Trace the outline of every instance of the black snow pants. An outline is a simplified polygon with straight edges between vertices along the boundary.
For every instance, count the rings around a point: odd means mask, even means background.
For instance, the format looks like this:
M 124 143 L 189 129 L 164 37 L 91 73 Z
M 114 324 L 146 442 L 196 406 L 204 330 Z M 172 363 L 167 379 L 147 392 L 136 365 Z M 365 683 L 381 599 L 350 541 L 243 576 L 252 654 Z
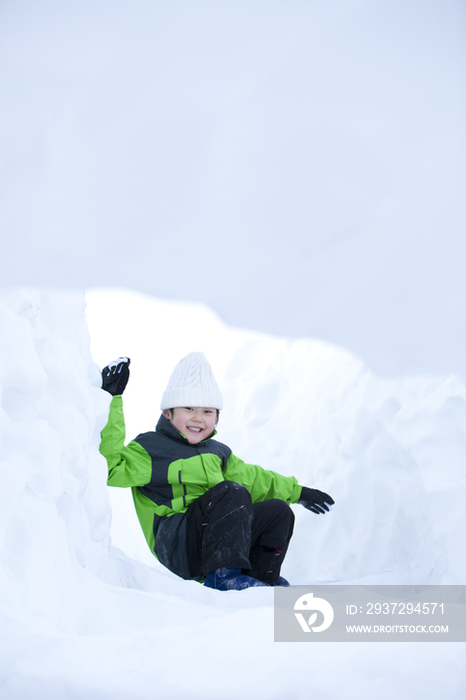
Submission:
M 190 505 L 187 512 L 187 547 L 190 572 L 193 579 L 200 579 L 220 567 L 240 568 L 243 573 L 270 584 L 274 583 L 278 577 L 293 532 L 294 520 L 294 513 L 285 501 L 278 499 L 273 499 L 253 504 L 249 493 L 245 487 L 238 483 L 230 481 L 223 481 L 212 488 Z

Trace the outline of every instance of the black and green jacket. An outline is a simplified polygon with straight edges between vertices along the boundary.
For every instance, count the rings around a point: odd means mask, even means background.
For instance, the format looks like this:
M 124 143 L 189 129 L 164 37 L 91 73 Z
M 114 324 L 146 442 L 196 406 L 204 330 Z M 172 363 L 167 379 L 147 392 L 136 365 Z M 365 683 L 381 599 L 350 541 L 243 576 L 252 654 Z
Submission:
M 235 456 L 227 446 L 210 438 L 193 446 L 162 414 L 157 424 L 156 430 L 139 435 L 125 446 L 125 426 L 121 396 L 114 396 L 111 403 L 108 422 L 101 434 L 100 451 L 107 461 L 109 471 L 108 482 L 110 486 L 131 487 L 137 514 L 148 545 L 157 558 L 168 568 L 183 578 L 190 578 L 186 548 L 186 519 L 184 515 L 189 505 L 209 489 L 224 480 L 239 482 L 249 490 L 253 504 L 273 498 L 282 499 L 289 504 L 298 502 L 302 489 L 294 477 L 285 477 L 279 474 L 245 462 Z

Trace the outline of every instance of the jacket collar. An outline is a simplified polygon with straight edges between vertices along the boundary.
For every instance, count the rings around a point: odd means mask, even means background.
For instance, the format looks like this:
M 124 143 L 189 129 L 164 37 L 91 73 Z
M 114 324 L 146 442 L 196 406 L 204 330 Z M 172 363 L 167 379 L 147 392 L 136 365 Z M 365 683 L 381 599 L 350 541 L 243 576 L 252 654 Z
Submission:
M 217 434 L 217 432 L 214 428 L 214 430 L 209 437 L 193 446 L 182 433 L 177 429 L 173 425 L 162 413 L 156 425 L 156 432 L 161 433 L 166 436 L 182 444 L 189 445 L 192 447 L 196 447 L 198 445 L 202 445 Z

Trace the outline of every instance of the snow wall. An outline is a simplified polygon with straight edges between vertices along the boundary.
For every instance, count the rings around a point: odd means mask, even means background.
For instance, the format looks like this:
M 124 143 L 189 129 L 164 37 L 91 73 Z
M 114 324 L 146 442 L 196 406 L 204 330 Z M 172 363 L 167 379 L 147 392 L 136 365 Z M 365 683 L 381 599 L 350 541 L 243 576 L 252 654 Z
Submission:
M 100 371 L 91 356 L 83 293 L 13 290 L 2 293 L 0 310 L 1 452 L 1 647 L 0 686 L 4 700 L 46 698 L 149 698 L 156 691 L 163 698 L 309 697 L 309 685 L 303 681 L 303 668 L 308 669 L 318 697 L 335 698 L 346 697 L 412 697 L 413 686 L 420 697 L 463 697 L 462 645 L 434 644 L 310 645 L 273 645 L 273 591 L 264 589 L 224 594 L 178 579 L 153 560 L 150 566 L 123 553 L 110 540 L 111 511 L 106 480 L 106 463 L 98 453 L 99 433 L 106 420 L 109 398 L 100 388 Z M 465 387 L 456 377 L 381 381 L 348 353 L 311 341 L 290 341 L 251 335 L 228 345 L 227 356 L 212 363 L 231 409 L 218 435 L 242 457 L 297 476 L 301 483 L 314 484 L 334 495 L 336 507 L 330 515 L 320 519 L 296 505 L 296 531 L 283 573 L 294 582 L 465 583 L 466 563 L 463 549 L 466 427 Z M 151 313 L 199 324 L 218 339 L 218 348 L 231 332 L 206 307 L 171 305 L 151 300 Z M 343 680 L 331 680 L 337 667 Z M 270 668 L 284 669 L 278 677 Z M 170 373 L 174 361 L 161 372 Z

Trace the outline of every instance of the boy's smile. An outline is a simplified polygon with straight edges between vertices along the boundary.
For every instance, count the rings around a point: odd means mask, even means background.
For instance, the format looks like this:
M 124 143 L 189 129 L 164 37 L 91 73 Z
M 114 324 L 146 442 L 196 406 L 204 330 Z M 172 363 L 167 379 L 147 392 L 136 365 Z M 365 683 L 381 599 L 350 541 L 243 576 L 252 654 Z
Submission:
M 209 437 L 213 432 L 217 423 L 217 409 L 213 408 L 197 407 L 177 407 L 171 410 L 165 409 L 162 414 L 184 435 L 190 444 L 196 444 Z

